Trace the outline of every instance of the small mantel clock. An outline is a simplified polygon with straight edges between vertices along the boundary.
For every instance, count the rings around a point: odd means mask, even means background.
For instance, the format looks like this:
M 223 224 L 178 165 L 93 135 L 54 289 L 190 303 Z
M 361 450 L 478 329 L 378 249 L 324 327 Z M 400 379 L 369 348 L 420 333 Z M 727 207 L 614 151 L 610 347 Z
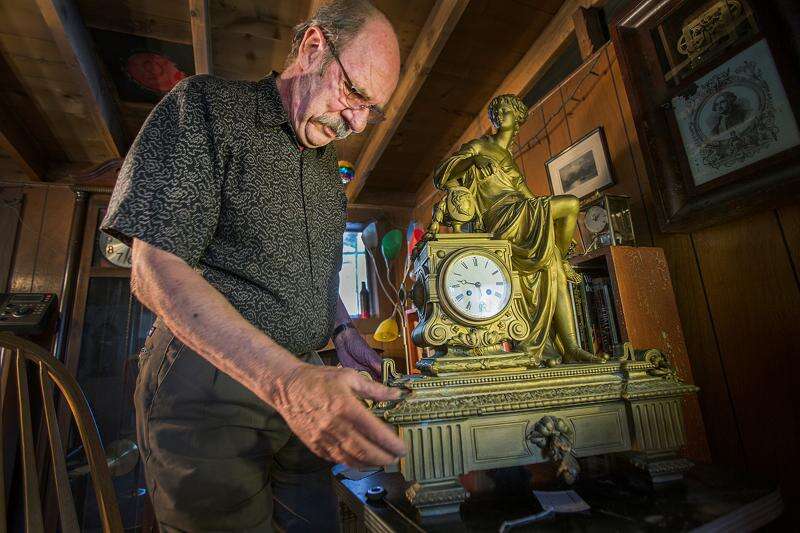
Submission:
M 597 192 L 592 196 L 582 201 L 578 221 L 579 227 L 584 243 L 585 251 L 589 252 L 603 246 L 618 245 L 635 246 L 635 239 L 630 206 L 630 197 L 621 195 L 610 195 Z

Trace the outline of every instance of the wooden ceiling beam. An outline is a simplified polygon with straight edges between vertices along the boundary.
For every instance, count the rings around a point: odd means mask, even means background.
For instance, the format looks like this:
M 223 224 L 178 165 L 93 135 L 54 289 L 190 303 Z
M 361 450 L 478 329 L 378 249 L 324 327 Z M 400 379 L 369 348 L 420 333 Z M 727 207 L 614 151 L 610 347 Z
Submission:
M 360 153 L 355 167 L 355 177 L 347 188 L 347 198 L 351 201 L 356 199 L 366 183 L 368 178 L 425 81 L 440 53 L 470 0 L 437 0 L 418 36 L 406 60 L 406 64 L 396 89 L 385 110 L 388 119 L 375 126 Z
M 523 57 L 500 84 L 456 142 L 451 147 L 448 153 L 453 152 L 466 142 L 479 137 L 491 129 L 491 125 L 486 111 L 493 97 L 502 94 L 514 94 L 523 96 L 529 91 L 559 56 L 574 35 L 575 28 L 573 16 L 579 8 L 601 7 L 607 0 L 566 0 Z M 437 192 L 430 178 L 422 184 L 417 193 L 417 205 L 424 205 Z
M 26 107 L 29 114 L 28 119 L 44 121 L 35 102 L 28 96 L 11 67 L 4 54 L 0 52 L 0 148 L 9 154 L 21 168 L 28 178 L 33 181 L 44 181 L 48 167 L 47 156 L 42 150 L 40 145 L 23 125 L 24 120 L 13 111 L 10 102 L 14 101 L 11 97 L 13 93 L 22 96 L 22 101 L 17 101 L 17 105 L 22 104 Z
M 190 17 L 195 69 L 195 74 L 213 74 L 213 70 L 211 44 L 211 28 L 209 20 L 209 0 L 189 0 Z
M 606 40 L 603 28 L 602 15 L 602 10 L 598 8 L 588 8 L 580 7 L 573 13 L 573 19 L 575 35 L 580 49 L 581 57 L 584 61 L 593 54 L 604 44 Z
M 45 157 L 38 145 L 30 136 L 14 116 L 0 104 L 0 148 L 7 152 L 20 166 L 31 181 L 44 181 L 47 170 Z
M 73 73 L 82 90 L 88 112 L 102 136 L 110 152 L 116 157 L 121 158 L 125 156 L 129 146 L 119 111 L 94 49 L 92 39 L 81 18 L 80 13 L 74 0 L 35 0 L 64 61 Z
M 415 193 L 411 192 L 376 190 L 369 190 L 361 192 L 358 198 L 358 202 L 364 204 L 378 204 L 391 205 L 401 207 L 413 207 L 416 199 Z

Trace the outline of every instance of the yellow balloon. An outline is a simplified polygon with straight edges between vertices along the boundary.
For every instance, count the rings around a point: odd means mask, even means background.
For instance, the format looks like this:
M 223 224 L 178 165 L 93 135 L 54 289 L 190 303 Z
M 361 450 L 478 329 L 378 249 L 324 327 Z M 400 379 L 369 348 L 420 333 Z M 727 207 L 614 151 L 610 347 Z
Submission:
M 382 321 L 372 336 L 376 341 L 383 342 L 390 342 L 396 340 L 399 336 L 399 328 L 397 322 L 391 317 Z

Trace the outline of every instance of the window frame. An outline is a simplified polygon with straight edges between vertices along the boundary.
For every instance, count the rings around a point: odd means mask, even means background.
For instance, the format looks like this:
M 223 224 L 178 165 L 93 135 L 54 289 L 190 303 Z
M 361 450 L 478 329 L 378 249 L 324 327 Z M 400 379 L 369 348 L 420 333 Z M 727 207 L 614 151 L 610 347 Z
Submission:
M 377 280 L 375 270 L 369 256 L 369 252 L 365 250 L 366 274 L 366 280 L 359 281 L 367 281 L 367 287 L 370 292 L 370 314 L 369 319 L 371 319 L 379 315 L 380 311 L 379 306 L 379 298 L 376 290 L 378 281 Z M 360 222 L 346 221 L 345 232 L 354 232 L 361 233 L 370 222 Z M 354 320 L 368 320 L 368 319 L 361 319 L 359 314 L 354 315 L 350 314 L 350 318 Z M 343 259 L 344 257 L 344 249 L 343 251 Z M 360 291 L 360 286 L 357 290 Z M 342 246 L 344 245 L 342 240 Z

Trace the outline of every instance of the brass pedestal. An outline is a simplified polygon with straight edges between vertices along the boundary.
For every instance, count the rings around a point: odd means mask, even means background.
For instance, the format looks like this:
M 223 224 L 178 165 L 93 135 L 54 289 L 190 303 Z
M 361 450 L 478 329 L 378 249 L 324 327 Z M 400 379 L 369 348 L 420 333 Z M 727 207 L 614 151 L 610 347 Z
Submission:
M 392 364 L 384 363 L 385 381 L 388 385 L 409 388 L 413 393 L 402 401 L 377 403 L 373 408 L 376 414 L 396 426 L 409 452 L 396 467 L 411 484 L 405 495 L 423 517 L 456 511 L 468 495 L 457 479 L 459 475 L 472 471 L 556 461 L 566 480 L 578 473 L 575 458 L 629 451 L 631 463 L 649 475 L 653 483 L 678 479 L 691 464 L 676 453 L 685 442 L 682 406 L 682 396 L 698 389 L 677 379 L 659 351 L 651 350 L 640 355 L 642 360 L 613 361 L 603 364 L 574 364 L 520 371 L 483 371 L 434 376 L 403 376 L 394 374 Z

